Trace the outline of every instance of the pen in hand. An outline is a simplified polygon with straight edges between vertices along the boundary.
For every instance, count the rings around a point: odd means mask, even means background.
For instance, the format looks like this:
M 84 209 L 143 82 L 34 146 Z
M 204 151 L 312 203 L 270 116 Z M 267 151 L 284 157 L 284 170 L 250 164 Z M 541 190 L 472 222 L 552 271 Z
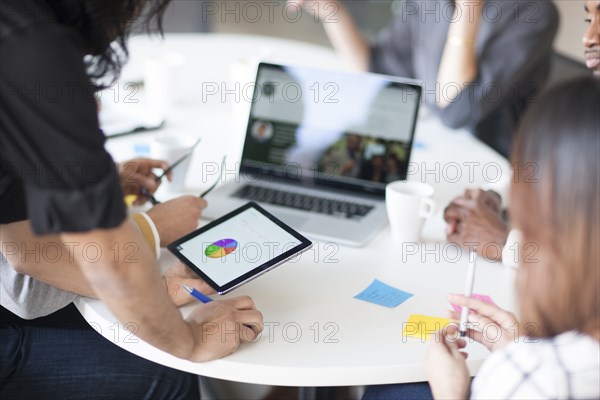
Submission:
M 191 287 L 184 284 L 182 284 L 181 287 L 192 296 L 198 300 L 205 304 L 213 301 L 214 300 L 196 289 Z M 243 324 L 248 328 L 249 328 L 255 331 L 256 327 L 249 324 Z
M 192 296 L 198 300 L 205 304 L 214 301 L 209 297 L 196 289 L 191 287 L 184 284 L 182 284 L 181 287 Z
M 193 154 L 194 150 L 201 141 L 201 139 L 198 139 L 188 152 L 172 164 L 166 169 L 165 169 L 161 175 L 155 178 L 156 183 L 160 183 L 164 177 L 168 175 L 172 170 L 182 163 Z M 161 204 L 146 188 L 142 187 L 140 191 L 141 195 L 149 199 L 152 205 Z
M 469 266 L 467 276 L 467 281 L 464 295 L 469 298 L 471 297 L 473 290 L 475 274 L 476 260 L 476 253 L 472 250 L 469 255 Z M 461 337 L 465 337 L 467 332 L 467 328 L 468 316 L 470 311 L 468 307 L 462 307 L 460 318 L 459 327 Z
M 220 175 L 218 180 L 213 183 L 208 189 L 198 197 L 203 198 L 209 194 L 219 183 L 222 180 L 223 176 L 224 168 L 225 170 L 226 155 L 222 158 L 221 169 Z

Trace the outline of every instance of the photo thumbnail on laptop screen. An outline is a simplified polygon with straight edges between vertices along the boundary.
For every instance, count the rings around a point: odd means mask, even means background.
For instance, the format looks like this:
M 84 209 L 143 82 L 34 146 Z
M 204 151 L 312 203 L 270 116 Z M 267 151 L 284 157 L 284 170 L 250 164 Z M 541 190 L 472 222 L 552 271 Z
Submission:
M 317 183 L 335 183 L 361 187 L 383 189 L 386 183 L 405 178 L 407 169 L 420 99 L 420 89 L 418 85 L 391 81 L 387 77 L 371 74 L 343 73 L 306 68 L 261 64 L 259 68 L 243 154 L 242 167 L 251 170 L 271 171 L 288 179 L 311 180 Z

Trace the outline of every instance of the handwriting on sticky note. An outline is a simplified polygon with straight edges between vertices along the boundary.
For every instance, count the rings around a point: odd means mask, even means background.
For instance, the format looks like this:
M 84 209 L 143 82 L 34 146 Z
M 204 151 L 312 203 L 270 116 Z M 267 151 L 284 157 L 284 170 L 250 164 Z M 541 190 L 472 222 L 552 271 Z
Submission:
M 403 291 L 388 285 L 376 279 L 366 288 L 366 289 L 354 297 L 354 298 L 369 302 L 383 306 L 392 308 L 397 306 L 413 296 L 413 294 Z
M 428 340 L 433 334 L 449 325 L 452 321 L 446 318 L 428 316 L 424 315 L 413 314 L 409 316 L 408 321 L 403 324 L 403 337 L 412 337 L 420 339 L 424 341 Z
M 490 304 L 495 305 L 495 303 L 490 296 L 481 294 L 472 294 L 471 298 L 485 302 Z M 457 305 L 451 304 L 452 308 L 457 312 L 461 312 L 462 309 L 463 308 Z

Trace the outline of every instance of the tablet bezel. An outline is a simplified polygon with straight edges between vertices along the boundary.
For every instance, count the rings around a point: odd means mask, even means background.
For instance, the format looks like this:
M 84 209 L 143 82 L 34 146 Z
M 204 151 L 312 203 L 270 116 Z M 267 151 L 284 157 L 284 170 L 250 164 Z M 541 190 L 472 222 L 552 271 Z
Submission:
M 282 264 L 286 261 L 311 247 L 313 243 L 302 235 L 281 221 L 254 202 L 249 202 L 243 206 L 215 220 L 203 227 L 175 241 L 167 246 L 167 249 L 200 277 L 219 294 L 224 294 L 245 283 Z M 253 208 L 300 242 L 300 244 L 274 258 L 229 282 L 223 285 L 219 285 L 215 282 L 197 266 L 183 255 L 178 249 L 180 245 L 210 230 L 215 227 L 248 210 Z

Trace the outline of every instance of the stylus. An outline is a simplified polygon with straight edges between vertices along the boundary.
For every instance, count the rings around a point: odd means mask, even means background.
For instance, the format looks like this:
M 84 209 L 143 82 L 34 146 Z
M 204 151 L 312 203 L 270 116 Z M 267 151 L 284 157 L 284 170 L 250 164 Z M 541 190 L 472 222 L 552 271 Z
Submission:
M 188 152 L 172 164 L 166 169 L 165 169 L 161 175 L 155 178 L 155 180 L 157 183 L 159 182 L 168 174 L 175 168 L 182 163 L 193 154 L 194 151 L 197 146 L 201 141 L 201 139 L 198 139 Z
M 160 183 L 164 177 L 168 175 L 173 169 L 183 162 L 192 155 L 194 151 L 197 146 L 201 141 L 201 139 L 198 139 L 188 152 L 176 161 L 166 169 L 165 169 L 161 175 L 155 178 L 156 183 Z M 156 205 L 161 203 L 152 195 L 151 195 L 147 189 L 142 187 L 140 192 L 142 196 L 149 198 L 152 205 Z
M 475 276 L 476 256 L 475 252 L 471 251 L 469 255 L 469 266 L 467 276 L 467 282 L 465 290 L 465 297 L 471 297 L 473 290 Z M 467 324 L 469 311 L 469 307 L 463 307 L 461 311 L 459 327 L 461 337 L 466 336 L 467 330 Z
M 208 303 L 213 301 L 212 299 L 201 292 L 194 288 L 192 288 L 186 285 L 181 285 L 182 288 L 186 291 L 192 296 L 203 303 Z
M 209 194 L 219 183 L 222 180 L 223 176 L 223 172 L 225 168 L 226 156 L 227 155 L 225 155 L 222 160 L 221 167 L 221 172 L 218 180 L 214 182 L 215 183 L 198 197 L 203 198 Z

